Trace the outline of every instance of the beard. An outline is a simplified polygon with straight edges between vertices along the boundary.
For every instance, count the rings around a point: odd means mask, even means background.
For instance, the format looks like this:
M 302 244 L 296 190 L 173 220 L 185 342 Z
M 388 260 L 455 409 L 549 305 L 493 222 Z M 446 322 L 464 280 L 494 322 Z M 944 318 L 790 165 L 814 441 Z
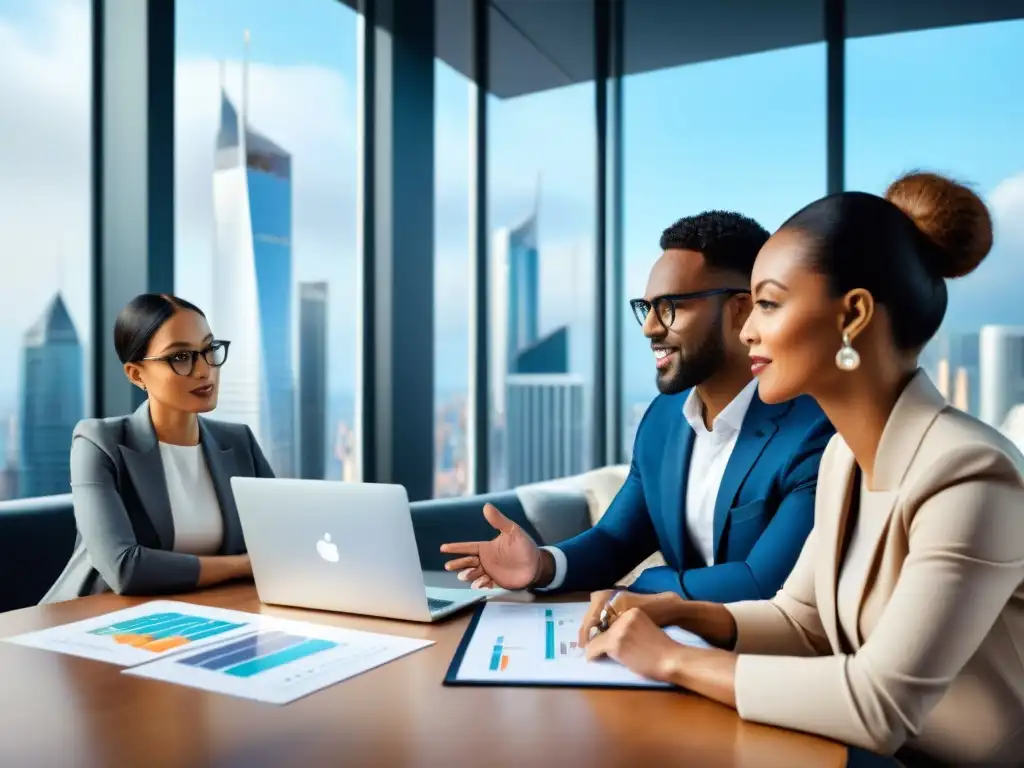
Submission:
M 719 317 L 695 350 L 680 349 L 678 365 L 668 371 L 657 375 L 656 384 L 660 393 L 668 395 L 677 394 L 705 382 L 721 368 L 725 357 L 725 344 L 721 317 Z

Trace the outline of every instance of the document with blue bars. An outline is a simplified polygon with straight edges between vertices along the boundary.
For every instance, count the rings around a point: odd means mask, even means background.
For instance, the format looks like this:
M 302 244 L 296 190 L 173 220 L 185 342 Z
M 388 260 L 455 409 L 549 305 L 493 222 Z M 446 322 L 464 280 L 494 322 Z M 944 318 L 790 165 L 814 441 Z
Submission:
M 284 704 L 433 644 L 424 640 L 345 629 L 175 601 L 158 600 L 98 617 L 4 639 L 11 643 L 126 666 L 124 673 L 274 704 Z
M 260 618 L 251 614 L 173 601 L 156 600 L 140 605 L 76 622 L 7 638 L 6 642 L 82 657 L 128 667 L 153 661 L 168 655 L 201 648 L 212 643 L 225 641 L 253 631 L 252 620 Z
M 429 641 L 253 615 L 249 633 L 198 650 L 167 657 L 152 663 L 126 670 L 126 674 L 188 686 L 213 692 L 275 704 L 285 704 L 433 644 Z

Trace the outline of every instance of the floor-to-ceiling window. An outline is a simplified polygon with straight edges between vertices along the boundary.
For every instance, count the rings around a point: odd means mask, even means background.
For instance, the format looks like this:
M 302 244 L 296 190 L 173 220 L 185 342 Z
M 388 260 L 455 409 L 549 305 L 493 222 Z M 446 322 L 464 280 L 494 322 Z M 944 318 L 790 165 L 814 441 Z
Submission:
M 623 80 L 624 202 L 624 294 L 619 300 L 643 296 L 649 271 L 661 253 L 659 243 L 661 232 L 679 218 L 712 209 L 726 209 L 750 216 L 774 231 L 792 212 L 826 192 L 825 44 L 820 43 L 629 74 Z M 656 393 L 655 368 L 650 347 L 631 311 L 623 314 L 623 452 L 629 457 L 638 422 Z M 640 5 L 626 7 L 626 72 L 643 53 L 628 49 L 630 24 L 643 22 L 645 30 L 667 25 L 680 30 L 679 46 L 684 50 L 688 36 L 704 34 L 691 25 L 677 23 L 679 15 L 686 15 L 685 7 Z M 661 21 L 650 17 L 667 14 Z
M 470 119 L 472 81 L 449 62 L 435 59 L 435 174 L 434 381 L 435 433 L 434 452 L 435 472 L 434 497 L 451 497 L 465 494 L 469 486 L 468 428 L 469 339 L 470 243 Z M 447 52 L 452 49 L 469 51 L 468 40 L 450 41 L 450 35 L 468 35 L 471 3 L 466 0 L 444 0 L 436 3 L 438 49 Z M 455 62 L 465 67 L 468 61 Z
M 91 396 L 88 373 L 92 333 L 91 114 L 92 85 L 91 70 L 92 43 L 91 4 L 88 0 L 0 0 L 0 145 L 0 230 L 4 234 L 0 255 L 0 354 L 5 362 L 0 379 L 0 500 L 70 492 L 68 455 L 73 427 L 87 412 Z
M 1013 73 L 1024 71 L 1024 19 L 851 39 L 846 42 L 846 187 L 881 194 L 900 174 L 917 169 L 936 171 L 970 184 L 988 203 L 995 225 L 995 241 L 989 256 L 973 274 L 950 283 L 950 302 L 942 330 L 925 352 L 923 364 L 953 404 L 1001 427 L 1014 407 L 1024 402 L 1024 311 L 1019 288 L 1024 279 L 1024 81 Z M 857 6 L 850 4 L 851 21 L 856 22 Z M 1024 436 L 1019 419 L 1015 430 L 1018 438 Z
M 306 0 L 283 7 L 277 0 L 178 0 L 176 26 L 176 180 L 175 291 L 206 310 L 215 334 L 232 342 L 229 359 L 222 370 L 220 400 L 214 416 L 250 424 L 278 475 L 357 480 L 355 424 L 356 350 L 358 299 L 356 237 L 357 157 L 357 13 L 337 0 Z
M 531 65 L 495 53 L 530 49 L 516 46 L 518 6 L 508 4 L 490 17 L 492 95 L 488 104 L 488 205 L 490 285 L 490 368 L 491 400 L 490 449 L 491 488 L 498 489 L 575 474 L 591 467 L 590 400 L 593 377 L 595 244 L 596 176 L 595 89 L 592 78 L 575 84 L 565 73 L 571 69 L 561 62 L 564 84 L 538 92 L 528 92 Z

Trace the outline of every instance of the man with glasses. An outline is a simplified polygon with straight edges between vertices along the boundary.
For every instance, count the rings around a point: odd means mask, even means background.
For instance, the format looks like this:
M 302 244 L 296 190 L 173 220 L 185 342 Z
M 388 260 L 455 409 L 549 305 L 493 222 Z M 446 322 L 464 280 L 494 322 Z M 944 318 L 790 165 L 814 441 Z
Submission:
M 659 393 L 638 426 L 629 476 L 600 521 L 589 531 L 552 547 L 541 547 L 490 504 L 483 514 L 500 535 L 490 541 L 443 545 L 443 552 L 462 555 L 445 566 L 476 587 L 573 591 L 607 589 L 659 549 L 668 565 L 645 569 L 630 588 L 637 593 L 672 592 L 689 599 L 720 602 L 770 598 L 779 589 L 795 563 L 812 525 L 819 458 L 834 430 L 814 401 L 805 397 L 775 406 L 760 401 L 749 355 L 738 335 L 752 309 L 750 280 L 755 258 L 770 234 L 754 221 L 737 213 L 712 211 L 676 221 L 661 237 L 662 254 L 650 272 L 645 296 L 629 303 L 652 349 Z

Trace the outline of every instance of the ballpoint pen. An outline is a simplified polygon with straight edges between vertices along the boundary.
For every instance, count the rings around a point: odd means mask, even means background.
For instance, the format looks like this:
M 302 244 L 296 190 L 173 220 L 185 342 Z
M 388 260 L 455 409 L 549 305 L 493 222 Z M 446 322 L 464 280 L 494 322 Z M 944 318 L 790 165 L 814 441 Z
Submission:
M 597 635 L 608 630 L 610 625 L 610 617 L 608 613 L 608 608 L 622 590 L 615 592 L 612 596 L 606 603 L 599 616 L 599 622 L 596 626 L 592 627 L 589 633 L 589 639 L 593 639 Z

